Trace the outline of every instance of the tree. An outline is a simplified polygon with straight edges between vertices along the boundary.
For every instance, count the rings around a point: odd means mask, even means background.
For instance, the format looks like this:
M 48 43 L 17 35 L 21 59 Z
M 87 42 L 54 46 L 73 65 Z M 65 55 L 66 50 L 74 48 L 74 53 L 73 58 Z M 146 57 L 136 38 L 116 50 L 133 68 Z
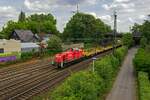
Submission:
M 132 28 L 132 32 L 138 32 L 142 33 L 142 37 L 145 37 L 146 38 L 148 43 L 150 44 L 150 19 L 148 19 L 146 20 L 145 20 L 143 24 L 139 25 L 140 24 L 134 24 L 134 26 Z M 148 16 L 149 18 L 150 18 L 150 16 Z
M 26 19 L 25 12 L 21 11 L 20 16 L 19 14 L 18 22 L 24 22 Z
M 52 35 L 49 39 L 48 43 L 47 41 L 48 45 L 48 50 L 55 51 L 61 51 L 62 49 L 62 42 L 60 38 L 54 35 Z
M 59 33 L 56 27 L 56 21 L 53 16 L 54 15 L 48 14 L 34 14 L 26 18 L 25 17 L 25 13 L 23 12 L 21 12 L 19 16 L 18 22 L 15 22 L 11 20 L 7 22 L 6 27 L 3 27 L 2 31 L 0 33 L 1 34 L 3 35 L 3 38 L 7 38 L 8 39 L 10 35 L 15 29 L 19 29 L 30 30 L 34 33 L 38 33 L 42 32 L 47 33 L 51 33 L 57 35 Z
M 145 48 L 147 44 L 147 39 L 144 37 L 142 37 L 140 41 L 140 44 L 142 48 Z
M 68 40 L 72 41 L 73 42 L 91 42 L 95 41 L 95 37 L 99 38 L 98 39 L 102 37 L 102 35 L 106 32 L 111 31 L 110 27 L 103 22 L 99 19 L 97 19 L 93 16 L 88 14 L 80 13 L 76 13 L 70 20 L 67 24 L 65 28 L 64 29 L 63 36 L 65 41 Z
M 127 47 L 131 47 L 133 44 L 133 38 L 132 34 L 128 33 L 126 33 L 124 34 L 122 40 L 123 38 L 123 44 L 127 46 Z

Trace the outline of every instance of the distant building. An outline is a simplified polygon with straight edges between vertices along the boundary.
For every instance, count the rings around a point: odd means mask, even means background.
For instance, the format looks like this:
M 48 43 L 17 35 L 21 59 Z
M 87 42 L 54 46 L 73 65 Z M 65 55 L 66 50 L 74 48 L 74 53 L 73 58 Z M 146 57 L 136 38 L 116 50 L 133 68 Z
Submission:
M 42 41 L 48 41 L 52 34 L 41 33 L 39 34 L 38 35 L 38 36 L 41 42 Z
M 23 43 L 30 42 L 36 42 L 40 41 L 39 37 L 35 34 L 34 34 L 29 30 L 15 30 L 11 33 L 10 38 L 11 39 L 19 40 Z
M 114 33 L 112 32 L 108 33 L 105 33 L 105 36 L 108 37 L 113 37 Z M 118 33 L 117 31 L 116 36 L 117 37 L 122 37 L 123 34 L 122 33 Z
M 39 52 L 40 48 L 40 46 L 35 43 L 21 43 L 21 52 L 34 52 L 32 51 L 36 52 Z
M 134 41 L 134 43 L 137 44 L 135 45 L 140 44 L 140 40 L 142 36 L 142 33 L 140 32 L 134 32 L 132 33 Z
M 21 45 L 20 41 L 12 40 L 13 39 L 10 40 L 0 39 L 0 53 L 5 53 L 16 52 L 20 52 L 21 50 Z

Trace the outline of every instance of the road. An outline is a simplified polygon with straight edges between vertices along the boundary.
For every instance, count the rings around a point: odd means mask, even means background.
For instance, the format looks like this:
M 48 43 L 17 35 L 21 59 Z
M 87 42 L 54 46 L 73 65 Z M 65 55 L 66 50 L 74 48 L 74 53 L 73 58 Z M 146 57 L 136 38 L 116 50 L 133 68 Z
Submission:
M 132 62 L 132 60 L 137 50 L 137 48 L 133 48 L 129 50 L 127 56 L 126 56 L 121 68 L 116 80 L 111 91 L 108 95 L 106 99 L 107 100 L 136 100 L 136 82 L 135 78 L 134 69 Z

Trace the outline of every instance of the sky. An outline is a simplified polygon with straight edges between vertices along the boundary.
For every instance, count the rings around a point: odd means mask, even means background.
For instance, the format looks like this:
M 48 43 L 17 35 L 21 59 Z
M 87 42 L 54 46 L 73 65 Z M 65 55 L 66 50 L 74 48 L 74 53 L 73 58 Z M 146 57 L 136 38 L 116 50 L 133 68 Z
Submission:
M 6 25 L 7 21 L 12 20 L 17 21 L 20 11 L 24 11 L 26 14 L 28 16 L 35 13 L 52 13 L 55 17 L 57 20 L 57 27 L 60 32 L 62 32 L 66 24 L 74 14 L 77 8 L 77 3 L 79 6 L 79 11 L 82 12 L 91 14 L 97 18 L 99 18 L 109 25 L 113 27 L 113 13 L 115 9 L 117 13 L 117 30 L 120 32 L 127 32 L 129 31 L 131 26 L 135 24 L 133 23 L 138 23 L 140 24 L 148 17 L 146 16 L 150 14 L 150 0 L 0 0 L 0 29 L 4 26 Z

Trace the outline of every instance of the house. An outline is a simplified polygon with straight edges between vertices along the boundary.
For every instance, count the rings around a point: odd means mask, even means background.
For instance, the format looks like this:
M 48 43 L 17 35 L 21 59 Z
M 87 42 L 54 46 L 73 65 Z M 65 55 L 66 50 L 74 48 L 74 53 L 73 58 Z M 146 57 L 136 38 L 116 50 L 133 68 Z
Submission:
M 40 48 L 40 46 L 38 44 L 34 43 L 21 43 L 21 52 L 34 52 L 32 51 L 37 52 L 39 52 Z
M 39 34 L 38 35 L 38 36 L 41 42 L 42 41 L 46 41 L 44 42 L 48 41 L 51 36 L 51 34 L 41 33 Z
M 35 34 L 34 34 L 29 30 L 15 30 L 11 33 L 10 38 L 11 39 L 19 40 L 22 42 L 20 43 L 33 42 L 34 43 L 39 41 L 39 37 Z
M 0 53 L 7 53 L 16 52 L 20 52 L 21 50 L 21 46 L 20 41 L 13 40 L 11 39 L 12 40 L 0 39 Z

